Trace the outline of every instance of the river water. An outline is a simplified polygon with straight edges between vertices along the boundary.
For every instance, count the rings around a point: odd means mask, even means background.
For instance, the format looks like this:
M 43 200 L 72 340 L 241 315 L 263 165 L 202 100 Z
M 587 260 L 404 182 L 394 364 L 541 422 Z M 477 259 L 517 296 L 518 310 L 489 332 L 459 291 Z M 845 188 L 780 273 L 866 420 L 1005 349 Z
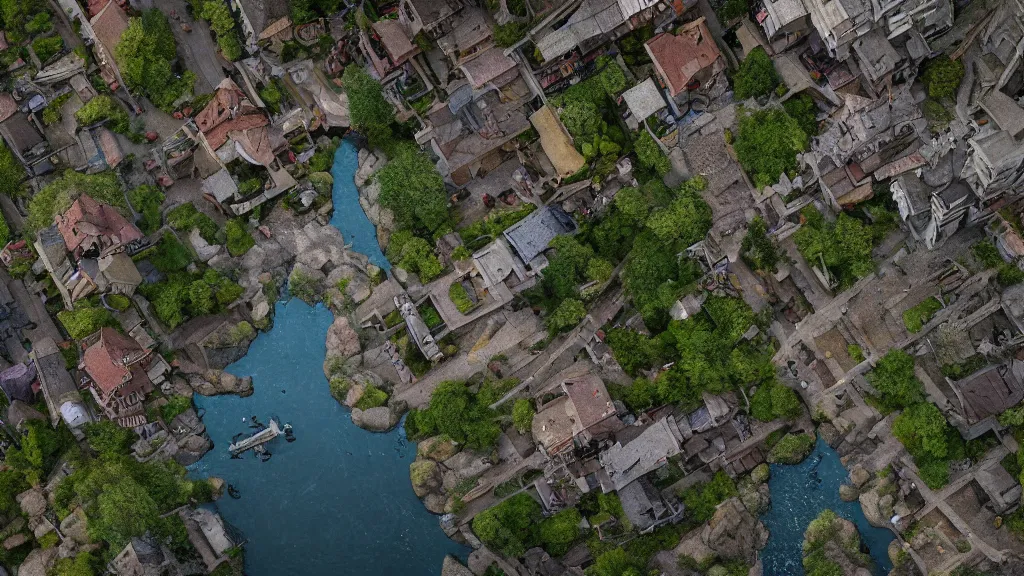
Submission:
M 770 531 L 770 537 L 762 555 L 765 576 L 802 575 L 802 548 L 803 534 L 810 522 L 824 509 L 831 509 L 840 516 L 854 522 L 875 564 L 872 571 L 875 576 L 887 575 L 892 566 L 887 553 L 888 544 L 895 538 L 891 531 L 874 527 L 868 523 L 858 502 L 843 502 L 839 497 L 839 486 L 848 480 L 848 472 L 842 464 L 838 454 L 819 437 L 814 450 L 808 458 L 798 465 L 771 465 L 770 487 L 772 508 L 760 518 Z
M 197 406 L 206 411 L 204 421 L 215 446 L 191 471 L 198 477 L 219 476 L 240 490 L 240 499 L 223 498 L 216 504 L 223 517 L 247 538 L 246 573 L 251 576 L 433 576 L 439 573 L 443 557 L 449 553 L 464 558 L 468 550 L 447 538 L 439 527 L 438 518 L 427 511 L 412 491 L 408 466 L 415 459 L 416 443 L 408 442 L 401 428 L 386 434 L 369 433 L 352 424 L 349 411 L 331 397 L 323 369 L 326 333 L 334 317 L 322 306 L 311 307 L 296 298 L 276 303 L 273 330 L 259 335 L 244 358 L 226 368 L 231 374 L 253 377 L 255 394 L 244 399 L 235 396 L 195 397 Z M 376 243 L 374 228 L 362 213 L 352 181 L 357 153 L 352 145 L 344 141 L 337 153 L 334 174 L 335 222 L 356 250 L 364 250 L 374 263 L 386 268 L 387 262 Z M 233 460 L 226 450 L 235 434 L 252 431 L 249 427 L 253 415 L 265 424 L 272 415 L 293 425 L 297 441 L 288 444 L 282 436 L 268 445 L 272 458 L 262 463 L 251 453 Z
M 358 167 L 358 149 L 348 140 L 344 138 L 336 151 L 331 172 L 334 179 L 332 191 L 334 210 L 330 223 L 341 231 L 345 241 L 354 251 L 368 256 L 370 262 L 387 271 L 392 267 L 383 253 L 377 240 L 376 231 L 373 225 L 366 216 L 358 201 L 358 190 L 355 185 L 353 177 Z

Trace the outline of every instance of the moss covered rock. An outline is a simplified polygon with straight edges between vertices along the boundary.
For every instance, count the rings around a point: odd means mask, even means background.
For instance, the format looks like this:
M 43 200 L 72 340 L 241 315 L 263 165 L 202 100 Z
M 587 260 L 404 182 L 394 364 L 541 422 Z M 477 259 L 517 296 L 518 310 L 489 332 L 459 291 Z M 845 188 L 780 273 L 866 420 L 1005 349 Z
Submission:
M 794 465 L 803 461 L 813 450 L 815 442 L 814 436 L 802 433 L 788 434 L 781 439 L 772 449 L 767 458 L 768 462 L 772 463 Z

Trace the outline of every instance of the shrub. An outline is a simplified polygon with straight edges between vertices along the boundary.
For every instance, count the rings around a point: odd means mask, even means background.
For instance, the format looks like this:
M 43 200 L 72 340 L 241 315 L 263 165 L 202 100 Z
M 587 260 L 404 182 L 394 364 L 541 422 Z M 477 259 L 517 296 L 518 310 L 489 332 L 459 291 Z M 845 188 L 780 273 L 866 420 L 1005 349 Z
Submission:
M 153 252 L 148 252 L 150 262 L 161 272 L 165 274 L 185 270 L 193 261 L 190 251 L 179 241 L 175 235 L 169 232 L 165 232 Z
M 525 398 L 521 398 L 516 400 L 513 406 L 512 415 L 513 423 L 515 427 L 520 433 L 525 434 L 529 433 L 532 427 L 532 422 L 536 412 L 532 401 Z
M 943 308 L 942 303 L 935 297 L 930 297 L 917 305 L 903 312 L 902 318 L 905 326 L 910 333 L 919 333 L 923 327 L 934 315 L 937 312 Z
M 131 305 L 131 299 L 127 296 L 120 294 L 108 294 L 106 297 L 106 301 L 107 305 L 119 311 L 126 311 Z
M 32 42 L 32 48 L 41 62 L 45 63 L 64 49 L 64 44 L 60 35 L 55 35 L 50 37 L 38 38 Z
M 925 66 L 925 70 L 921 78 L 926 87 L 929 97 L 936 99 L 950 98 L 954 96 L 965 74 L 965 68 L 961 60 L 952 60 L 944 55 L 940 55 Z
M 718 471 L 710 481 L 699 483 L 686 489 L 679 495 L 690 515 L 693 523 L 702 524 L 711 519 L 718 505 L 725 500 L 738 494 L 734 481 L 722 471 Z
M 309 304 L 317 303 L 321 298 L 322 287 L 319 282 L 315 277 L 307 275 L 297 268 L 294 268 L 289 276 L 288 287 L 291 294 Z
M 390 261 L 395 262 L 397 266 L 405 270 L 419 275 L 422 282 L 428 282 L 439 276 L 443 268 L 432 247 L 427 241 L 422 238 L 414 236 L 407 230 L 401 230 L 392 235 L 387 252 Z
M 813 98 L 805 92 L 799 95 L 791 98 L 783 102 L 783 107 L 787 114 L 796 120 L 803 132 L 809 136 L 815 136 L 818 132 L 818 125 L 817 118 L 818 108 Z
M 388 400 L 388 394 L 384 391 L 369 383 L 364 389 L 363 393 L 359 400 L 355 403 L 354 407 L 363 410 L 378 407 L 385 406 Z
M 474 302 L 470 299 L 468 294 L 461 282 L 454 282 L 449 289 L 449 297 L 461 314 L 466 314 L 475 306 Z
M 811 435 L 802 433 L 798 434 L 786 434 L 771 450 L 767 458 L 767 462 L 782 464 L 797 464 L 804 460 L 811 452 L 815 444 L 815 437 Z
M 159 187 L 152 185 L 142 185 L 129 192 L 129 200 L 134 209 L 140 214 L 139 227 L 144 234 L 151 234 L 157 231 L 162 224 L 161 207 L 165 199 L 165 195 Z
M 73 310 L 65 310 L 58 313 L 57 317 L 72 339 L 79 340 L 105 327 L 117 327 L 118 323 L 111 313 L 104 308 L 84 301 L 79 301 Z
M 395 120 L 393 107 L 384 96 L 381 84 L 370 76 L 361 66 L 346 66 L 342 78 L 342 84 L 349 100 L 352 127 L 367 135 L 373 147 L 386 147 L 390 145 L 392 134 L 391 124 Z
M 772 60 L 762 47 L 757 47 L 750 52 L 741 64 L 734 78 L 734 88 L 737 99 L 744 100 L 769 95 L 781 82 Z
M 774 272 L 781 257 L 780 251 L 771 238 L 767 233 L 767 222 L 758 214 L 749 224 L 741 245 L 741 254 L 745 262 L 756 270 L 770 273 Z
M 165 423 L 169 424 L 179 415 L 189 410 L 192 406 L 192 400 L 189 396 L 173 395 L 168 398 L 168 402 L 161 407 L 161 416 Z
M 329 381 L 329 387 L 331 395 L 339 402 L 344 402 L 351 387 L 352 383 L 348 379 L 341 377 L 332 377 Z
M 112 170 L 89 175 L 68 170 L 33 196 L 29 202 L 26 224 L 31 233 L 53 225 L 55 215 L 65 212 L 80 195 L 86 194 L 98 201 L 115 207 L 123 216 L 130 217 L 130 213 L 117 175 Z M 90 104 L 98 99 L 94 98 Z
M 242 256 L 255 245 L 255 241 L 249 232 L 245 224 L 239 217 L 228 221 L 225 227 L 227 248 L 232 257 L 237 257 Z
M 121 134 L 127 134 L 130 128 L 128 115 L 124 108 L 111 97 L 106 94 L 102 94 L 93 98 L 75 113 L 76 119 L 80 125 L 87 126 L 107 120 L 106 126 L 111 130 Z
M 214 220 L 199 210 L 192 203 L 184 203 L 169 211 L 166 217 L 168 225 L 176 231 L 190 233 L 193 228 L 199 228 L 200 236 L 208 243 L 216 243 L 219 227 Z
M 654 170 L 658 175 L 663 177 L 671 171 L 671 163 L 659 145 L 645 129 L 640 129 L 637 137 L 634 142 L 634 150 L 641 166 Z
M 578 300 L 571 298 L 567 298 L 553 311 L 546 321 L 549 332 L 553 333 L 559 333 L 575 326 L 586 316 L 587 312 L 585 305 Z
M 781 174 L 797 171 L 797 154 L 806 150 L 808 146 L 808 136 L 801 128 L 798 122 L 783 111 L 775 108 L 768 108 L 751 113 L 744 111 L 740 117 L 738 133 L 734 147 L 741 166 L 750 174 L 758 190 L 777 183 Z
M 527 549 L 538 543 L 538 530 L 542 517 L 540 505 L 528 494 L 520 493 L 475 516 L 472 522 L 473 533 L 490 547 L 509 557 L 517 558 L 523 555 Z
M 0 142 L 0 193 L 1 193 L 13 198 L 23 195 L 25 189 L 22 183 L 27 176 L 22 165 L 14 156 L 5 143 Z

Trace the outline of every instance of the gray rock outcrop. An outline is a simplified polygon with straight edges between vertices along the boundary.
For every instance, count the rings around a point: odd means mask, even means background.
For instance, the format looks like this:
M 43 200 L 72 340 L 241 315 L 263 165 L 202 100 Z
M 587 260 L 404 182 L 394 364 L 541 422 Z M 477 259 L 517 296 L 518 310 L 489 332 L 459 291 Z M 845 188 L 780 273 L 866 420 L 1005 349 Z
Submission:
M 348 358 L 357 355 L 361 352 L 361 347 L 358 333 L 351 325 L 347 316 L 337 316 L 328 330 L 326 341 L 326 357 Z
M 38 548 L 31 551 L 19 568 L 17 574 L 20 576 L 46 576 L 56 561 L 58 552 L 57 548 L 52 548 L 44 549 Z
M 357 426 L 366 430 L 377 432 L 384 432 L 389 430 L 398 424 L 402 414 L 407 410 L 407 405 L 404 401 L 398 400 L 391 400 L 387 406 L 383 406 L 362 410 L 358 408 L 353 408 L 351 416 L 353 423 Z
M 742 560 L 751 566 L 756 560 L 758 551 L 766 545 L 769 535 L 767 528 L 745 508 L 739 499 L 734 497 L 727 500 L 720 505 L 702 533 L 702 539 L 706 545 L 722 558 Z
M 205 396 L 212 396 L 224 394 L 236 394 L 243 398 L 253 394 L 252 377 L 239 377 L 221 370 L 207 370 L 202 375 L 194 374 L 188 375 L 188 380 L 190 385 L 196 393 Z

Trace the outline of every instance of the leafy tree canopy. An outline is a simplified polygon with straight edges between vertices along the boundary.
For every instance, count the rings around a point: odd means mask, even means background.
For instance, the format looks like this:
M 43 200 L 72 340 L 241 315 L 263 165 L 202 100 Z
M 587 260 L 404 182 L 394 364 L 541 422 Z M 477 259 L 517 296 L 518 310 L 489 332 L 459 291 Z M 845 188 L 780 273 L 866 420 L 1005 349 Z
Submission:
M 345 68 L 342 78 L 344 88 L 349 100 L 349 109 L 352 125 L 357 129 L 366 134 L 373 146 L 385 146 L 391 138 L 391 125 L 394 120 L 394 110 L 392 106 L 384 97 L 382 88 L 379 82 L 375 80 L 360 66 L 352 65 Z
M 132 18 L 115 49 L 115 57 L 124 79 L 130 88 L 141 91 L 158 107 L 169 112 L 173 107 L 174 102 L 184 94 L 191 91 L 195 81 L 195 74 L 190 71 L 185 72 L 181 77 L 177 77 L 172 69 L 171 63 L 176 57 L 176 43 L 169 23 L 165 15 L 156 8 L 144 11 L 141 18 Z
M 886 408 L 892 410 L 900 409 L 924 401 L 924 390 L 922 384 L 917 379 L 914 373 L 914 358 L 907 353 L 898 349 L 892 349 L 878 362 L 874 370 L 867 375 L 868 380 L 880 395 L 879 399 Z
M 762 47 L 757 47 L 750 52 L 741 64 L 734 78 L 734 88 L 737 99 L 742 100 L 768 95 L 780 84 L 781 80 L 775 68 L 771 58 Z
M 797 171 L 797 154 L 806 150 L 808 146 L 808 136 L 801 128 L 800 124 L 784 111 L 776 108 L 768 108 L 751 113 L 743 112 L 740 118 L 737 137 L 734 146 L 740 164 L 751 176 L 757 189 L 776 184 L 781 174 Z
M 516 558 L 522 556 L 528 548 L 538 544 L 538 530 L 542 517 L 540 505 L 526 493 L 520 493 L 479 514 L 473 519 L 472 526 L 473 532 L 485 543 L 509 557 Z M 556 531 L 549 529 L 552 537 Z
M 822 258 L 829 271 L 836 277 L 841 287 L 847 287 L 874 270 L 872 255 L 873 242 L 872 231 L 859 220 L 842 212 L 834 223 L 826 222 L 820 212 L 809 206 L 801 213 L 807 221 L 792 237 L 801 253 L 810 265 L 820 265 Z
M 399 226 L 423 233 L 430 234 L 450 225 L 446 190 L 442 178 L 426 155 L 411 145 L 398 146 L 394 156 L 375 176 L 381 187 L 380 200 L 381 204 L 393 212 Z

